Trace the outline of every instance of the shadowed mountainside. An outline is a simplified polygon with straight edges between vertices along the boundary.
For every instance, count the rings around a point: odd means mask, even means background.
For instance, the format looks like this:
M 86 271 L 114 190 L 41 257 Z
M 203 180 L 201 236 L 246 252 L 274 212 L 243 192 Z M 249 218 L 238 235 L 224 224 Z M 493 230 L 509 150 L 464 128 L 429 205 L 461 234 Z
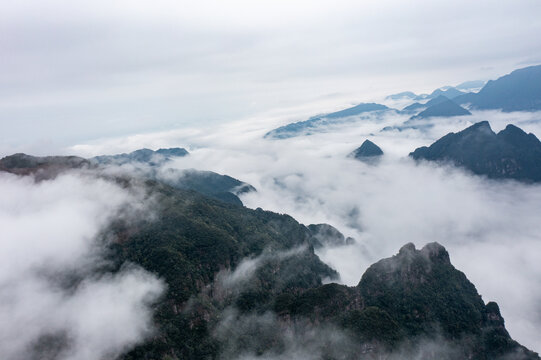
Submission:
M 460 132 L 447 134 L 428 147 L 420 147 L 409 155 L 417 160 L 425 160 L 451 163 L 465 168 L 479 175 L 484 175 L 496 179 L 513 179 L 528 182 L 541 182 L 541 143 L 535 135 L 526 133 L 514 125 L 509 125 L 497 134 L 493 132 L 488 122 L 484 121 L 475 124 Z

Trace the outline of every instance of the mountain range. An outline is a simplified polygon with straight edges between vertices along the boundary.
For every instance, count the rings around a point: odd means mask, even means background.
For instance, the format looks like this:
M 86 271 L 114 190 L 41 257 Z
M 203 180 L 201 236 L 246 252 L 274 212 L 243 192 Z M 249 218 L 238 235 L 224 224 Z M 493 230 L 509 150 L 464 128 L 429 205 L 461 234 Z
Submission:
M 154 306 L 155 335 L 147 342 L 137 346 L 121 357 L 126 360 L 155 359 L 236 359 L 253 353 L 257 356 L 289 356 L 286 345 L 291 338 L 312 343 L 325 359 L 386 358 L 396 356 L 411 358 L 449 359 L 540 359 L 537 355 L 514 341 L 506 330 L 499 307 L 493 302 L 485 303 L 472 283 L 452 265 L 447 250 L 436 242 L 417 250 L 413 244 L 407 244 L 393 257 L 381 260 L 367 269 L 356 286 L 350 287 L 334 283 L 339 277 L 338 273 L 320 260 L 314 249 L 323 246 L 347 246 L 354 240 L 345 238 L 337 229 L 325 224 L 304 226 L 289 216 L 223 202 L 197 191 L 181 188 L 152 175 L 147 177 L 138 174 L 104 172 L 101 166 L 87 165 L 87 161 L 66 157 L 37 158 L 15 155 L 1 160 L 2 169 L 18 169 L 19 176 L 34 176 L 42 169 L 55 166 L 57 176 L 64 171 L 74 171 L 82 162 L 85 176 L 108 179 L 128 188 L 141 188 L 154 199 L 155 217 L 141 219 L 134 223 L 123 217 L 114 220 L 100 235 L 108 246 L 107 260 L 96 276 L 116 273 L 128 264 L 137 264 L 162 279 L 167 285 L 167 292 Z M 43 354 L 50 353 L 46 346 L 54 346 L 56 351 L 62 351 L 63 339 L 50 340 L 39 345 Z M 76 279 L 61 286 L 78 286 Z M 434 344 L 427 354 L 424 347 L 428 343 Z M 250 266 L 244 266 L 247 258 Z
M 457 133 L 449 133 L 429 146 L 417 149 L 409 155 L 415 159 L 450 163 L 467 169 L 475 174 L 482 175 L 496 179 L 513 179 L 526 182 L 541 182 L 541 143 L 535 135 L 526 133 L 515 125 L 509 125 L 503 130 L 496 134 L 486 120 L 475 124 Z
M 272 130 L 265 134 L 265 138 L 278 139 L 283 139 L 301 135 L 304 134 L 309 134 L 313 131 L 317 131 L 318 127 L 340 123 L 340 121 L 348 117 L 361 115 L 367 113 L 380 113 L 393 110 L 384 105 L 373 103 L 360 103 L 362 104 L 332 113 L 314 116 L 307 120 L 289 124 Z
M 346 122 L 348 117 L 372 114 L 379 115 L 392 111 L 397 114 L 409 114 L 412 118 L 445 117 L 471 115 L 470 110 L 501 110 L 505 112 L 518 111 L 536 111 L 541 110 L 541 64 L 516 70 L 509 74 L 488 82 L 480 81 L 472 81 L 463 83 L 455 87 L 448 86 L 434 90 L 431 94 L 416 95 L 415 93 L 408 91 L 387 96 L 386 100 L 401 100 L 408 99 L 415 102 L 406 106 L 400 111 L 390 108 L 385 105 L 373 103 L 362 103 L 356 106 L 335 112 L 312 117 L 307 120 L 288 124 L 272 130 L 265 134 L 265 138 L 272 139 L 282 139 L 302 135 L 309 135 L 315 132 L 324 131 L 326 126 Z M 406 124 L 406 128 L 411 127 Z M 394 128 L 400 129 L 400 126 Z
M 177 157 L 183 157 L 189 155 L 188 151 L 183 148 L 177 148 L 159 149 L 155 151 L 144 148 L 128 153 L 113 155 L 103 155 L 88 159 L 99 164 L 108 164 L 121 165 L 129 163 L 145 163 L 149 165 L 160 165 Z
M 253 186 L 226 175 L 222 175 L 209 171 L 203 171 L 192 169 L 160 169 L 160 166 L 176 157 L 182 157 L 188 154 L 186 150 L 181 148 L 172 148 L 154 151 L 147 149 L 140 149 L 128 154 L 112 155 L 104 155 L 86 159 L 75 156 L 54 156 L 38 157 L 20 153 L 8 156 L 0 159 L 0 171 L 21 175 L 32 174 L 37 180 L 50 179 L 67 170 L 84 169 L 95 171 L 107 166 L 121 166 L 129 164 L 134 166 L 128 170 L 129 175 L 162 181 L 173 187 L 180 189 L 196 191 L 202 194 L 227 203 L 238 205 L 243 205 L 238 195 L 257 190 Z
M 454 99 L 458 104 L 469 104 L 470 108 L 479 110 L 500 109 L 504 112 L 521 111 L 537 111 L 541 110 L 541 65 L 537 65 L 516 70 L 507 75 L 501 77 L 496 80 L 490 81 L 477 93 L 464 94 Z

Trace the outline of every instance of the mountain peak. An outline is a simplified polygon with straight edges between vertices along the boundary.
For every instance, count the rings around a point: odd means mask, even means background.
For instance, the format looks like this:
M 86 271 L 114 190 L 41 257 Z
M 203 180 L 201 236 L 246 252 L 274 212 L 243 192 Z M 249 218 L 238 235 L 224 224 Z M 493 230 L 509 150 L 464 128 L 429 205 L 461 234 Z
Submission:
M 350 155 L 356 159 L 361 160 L 372 159 L 380 156 L 384 154 L 381 148 L 371 141 L 367 139 L 363 142 L 361 146 L 352 152 Z
M 428 257 L 432 261 L 440 262 L 450 264 L 450 258 L 448 253 L 446 249 L 440 244 L 436 242 L 432 242 L 425 245 L 420 251 L 420 253 Z
M 541 65 L 537 65 L 516 70 L 495 80 L 488 81 L 484 87 L 477 93 L 470 93 L 458 96 L 455 100 L 460 104 L 465 104 L 469 103 L 473 109 L 500 109 L 505 112 L 518 111 L 536 111 L 541 110 Z
M 532 134 L 527 134 L 519 128 L 513 125 L 509 125 L 497 134 L 493 132 L 487 121 L 481 121 L 457 133 L 449 133 L 428 147 L 420 147 L 410 154 L 415 160 L 419 159 L 452 163 L 457 166 L 461 166 L 479 175 L 485 175 L 491 178 L 501 178 L 514 179 L 527 182 L 541 182 L 541 142 Z
M 425 110 L 421 112 L 417 115 L 412 117 L 411 119 L 416 119 L 434 117 L 450 117 L 457 116 L 472 115 L 469 111 L 463 108 L 451 100 L 447 98 L 442 95 L 436 99 L 438 99 L 441 97 L 443 101 L 439 102 L 434 105 L 430 106 Z

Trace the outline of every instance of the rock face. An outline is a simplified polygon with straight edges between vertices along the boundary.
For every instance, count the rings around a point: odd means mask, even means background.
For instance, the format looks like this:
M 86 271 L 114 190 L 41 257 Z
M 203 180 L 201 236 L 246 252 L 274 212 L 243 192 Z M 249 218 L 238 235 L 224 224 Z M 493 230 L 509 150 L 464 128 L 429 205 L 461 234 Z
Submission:
M 155 151 L 144 148 L 128 153 L 113 155 L 102 155 L 90 159 L 90 161 L 103 165 L 121 165 L 129 163 L 145 163 L 149 165 L 160 165 L 170 160 L 175 157 L 182 157 L 188 155 L 188 151 L 183 148 L 176 148 L 160 149 Z
M 421 112 L 417 115 L 412 117 L 411 119 L 419 119 L 433 117 L 449 117 L 458 116 L 471 115 L 471 113 L 451 100 L 446 98 L 444 100 L 428 107 L 428 108 Z
M 375 358 L 385 352 L 392 353 L 394 349 L 401 348 L 403 358 L 413 358 L 423 342 L 436 341 L 439 349 L 426 359 L 493 359 L 512 355 L 519 359 L 540 359 L 537 355 L 511 339 L 505 328 L 503 319 L 496 304 L 492 302 L 485 304 L 474 286 L 463 273 L 455 269 L 445 248 L 437 243 L 429 243 L 419 250 L 411 243 L 402 247 L 397 255 L 379 261 L 368 268 L 357 286 L 352 288 L 334 284 L 327 285 L 304 293 L 289 302 L 289 307 L 279 309 L 293 316 L 309 316 L 317 323 L 332 322 L 339 323 L 351 330 L 358 341 L 371 343 L 368 352 Z
M 362 145 L 351 153 L 350 156 L 354 157 L 355 159 L 363 161 L 372 163 L 378 159 L 384 154 L 380 147 L 375 144 L 369 140 L 365 140 Z
M 472 109 L 500 109 L 505 112 L 518 111 L 536 111 L 541 110 L 541 65 L 537 65 L 516 70 L 493 81 L 489 81 L 478 93 L 471 93 L 459 96 L 454 100 L 460 104 L 470 104 Z
M 519 128 L 513 125 L 509 125 L 503 130 L 497 134 L 492 131 L 488 122 L 484 121 L 475 124 L 460 132 L 447 134 L 429 147 L 420 147 L 409 155 L 417 160 L 425 160 L 447 162 L 463 167 L 479 175 L 485 175 L 490 178 L 501 179 L 513 179 L 528 182 L 541 182 L 541 142 L 532 134 L 527 134 Z
M 336 123 L 339 123 L 341 119 L 366 113 L 377 112 L 381 112 L 393 110 L 384 105 L 373 103 L 362 103 L 356 106 L 332 113 L 312 117 L 308 120 L 289 124 L 270 131 L 265 136 L 265 138 L 269 138 L 282 139 L 297 136 L 304 133 L 309 133 L 316 130 L 319 127 Z
M 336 247 L 348 245 L 355 243 L 354 239 L 350 237 L 345 238 L 343 234 L 334 227 L 328 224 L 312 224 L 307 226 L 308 230 L 310 231 L 311 237 L 311 243 L 316 249 L 328 246 L 329 247 Z

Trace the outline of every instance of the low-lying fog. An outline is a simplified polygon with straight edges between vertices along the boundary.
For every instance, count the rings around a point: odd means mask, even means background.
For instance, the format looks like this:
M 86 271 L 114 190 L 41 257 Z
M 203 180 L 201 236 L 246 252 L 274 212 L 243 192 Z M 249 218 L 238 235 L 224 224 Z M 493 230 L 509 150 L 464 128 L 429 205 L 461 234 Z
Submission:
M 253 185 L 259 191 L 241 196 L 245 205 L 290 214 L 303 224 L 328 223 L 357 240 L 356 245 L 320 251 L 321 258 L 340 272 L 342 283 L 355 286 L 367 267 L 377 260 L 395 254 L 402 245 L 411 241 L 418 247 L 436 240 L 449 250 L 453 264 L 474 283 L 486 302 L 492 300 L 499 303 L 509 331 L 516 340 L 536 351 L 541 351 L 541 341 L 538 334 L 541 322 L 541 263 L 537 258 L 541 253 L 541 185 L 528 185 L 510 181 L 492 181 L 457 169 L 429 164 L 416 164 L 406 156 L 417 147 L 428 144 L 451 131 L 457 132 L 478 121 L 489 120 L 493 130 L 498 131 L 510 123 L 541 136 L 541 113 L 503 113 L 491 111 L 476 113 L 472 116 L 445 119 L 437 118 L 430 121 L 434 126 L 425 130 L 380 131 L 383 127 L 398 125 L 408 119 L 403 115 L 389 114 L 382 117 L 356 119 L 324 129 L 311 135 L 279 140 L 264 139 L 263 135 L 273 128 L 290 122 L 285 117 L 250 120 L 216 128 L 181 130 L 99 141 L 73 147 L 70 151 L 85 155 L 133 150 L 143 147 L 187 147 L 192 154 L 167 165 L 176 168 L 196 168 L 230 175 Z M 385 154 L 378 166 L 367 165 L 346 156 L 366 139 L 370 139 L 382 148 Z

